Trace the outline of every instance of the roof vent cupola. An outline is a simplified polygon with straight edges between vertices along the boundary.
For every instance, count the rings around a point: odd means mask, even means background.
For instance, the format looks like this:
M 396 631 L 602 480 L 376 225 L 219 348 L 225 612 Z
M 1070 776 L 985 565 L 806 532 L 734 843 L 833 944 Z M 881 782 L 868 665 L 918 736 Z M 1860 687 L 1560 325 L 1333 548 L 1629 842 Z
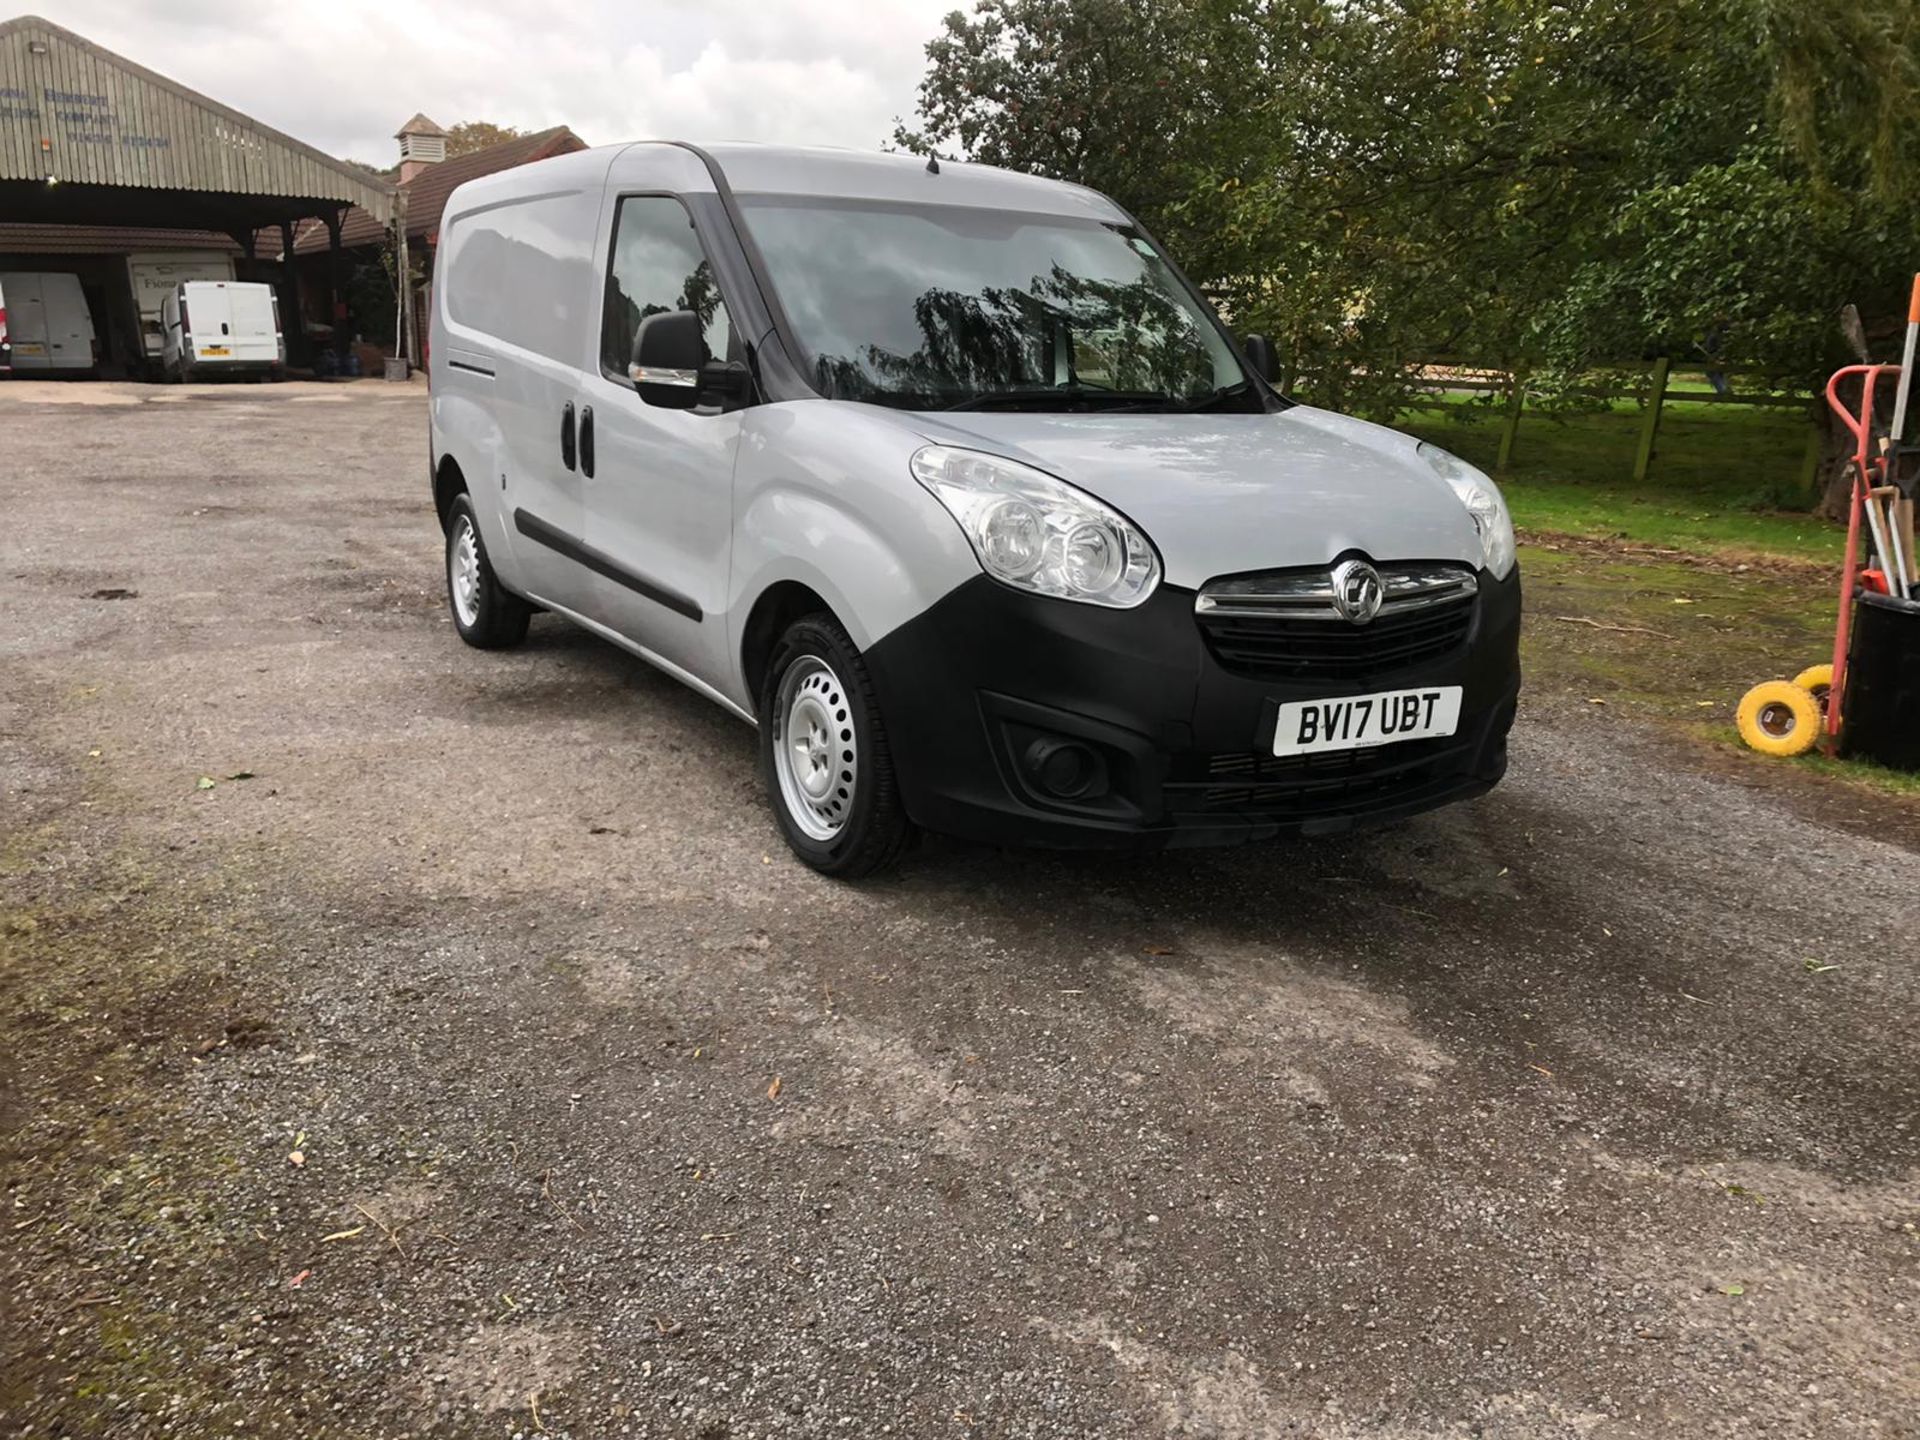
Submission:
M 446 130 L 423 114 L 416 114 L 395 134 L 400 143 L 400 163 L 398 179 L 401 184 L 406 184 L 426 167 L 446 159 Z

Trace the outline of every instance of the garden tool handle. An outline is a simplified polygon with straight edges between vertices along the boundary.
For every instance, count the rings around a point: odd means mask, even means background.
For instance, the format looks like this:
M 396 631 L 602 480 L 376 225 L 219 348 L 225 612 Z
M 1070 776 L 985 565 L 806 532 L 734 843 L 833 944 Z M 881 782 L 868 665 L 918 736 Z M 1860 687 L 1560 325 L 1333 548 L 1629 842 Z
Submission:
M 1903 547 L 1899 524 L 1899 502 L 1902 497 L 1897 487 L 1885 486 L 1872 488 L 1868 494 L 1868 517 L 1881 558 L 1881 568 L 1887 579 L 1888 593 L 1895 598 L 1907 598 L 1908 549 Z
M 1915 361 L 1917 344 L 1920 344 L 1920 273 L 1914 277 L 1899 381 L 1897 386 L 1890 439 L 1892 446 L 1897 448 L 1903 440 L 1912 374 Z

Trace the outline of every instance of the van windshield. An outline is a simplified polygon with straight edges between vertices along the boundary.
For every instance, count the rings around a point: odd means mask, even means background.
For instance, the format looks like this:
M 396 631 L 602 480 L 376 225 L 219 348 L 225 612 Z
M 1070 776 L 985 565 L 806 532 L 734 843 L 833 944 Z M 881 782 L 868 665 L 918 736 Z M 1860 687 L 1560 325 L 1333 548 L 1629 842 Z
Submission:
M 1252 386 L 1230 342 L 1145 235 L 1125 223 L 954 206 L 840 200 L 806 196 L 743 196 L 740 203 L 818 390 L 826 396 L 917 409 L 1182 410 L 1250 402 Z

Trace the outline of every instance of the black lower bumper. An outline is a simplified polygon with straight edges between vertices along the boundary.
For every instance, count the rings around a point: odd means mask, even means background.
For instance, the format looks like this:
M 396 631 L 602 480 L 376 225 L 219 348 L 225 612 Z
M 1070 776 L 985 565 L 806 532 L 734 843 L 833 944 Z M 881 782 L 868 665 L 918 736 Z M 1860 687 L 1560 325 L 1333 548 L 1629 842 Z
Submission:
M 214 359 L 186 362 L 183 371 L 199 381 L 210 381 L 225 378 L 271 378 L 284 376 L 285 364 L 279 361 L 252 360 L 236 361 Z
M 1231 673 L 1210 651 L 1193 614 L 1193 592 L 1163 585 L 1146 605 L 1125 612 L 1024 595 L 980 576 L 875 644 L 865 657 L 879 697 L 905 805 L 914 821 L 935 832 L 994 843 L 1043 847 L 1133 849 L 1234 843 L 1288 834 L 1327 834 L 1391 821 L 1486 792 L 1502 778 L 1518 694 L 1520 585 L 1517 573 L 1501 582 L 1482 575 L 1471 626 L 1458 648 L 1418 665 L 1356 678 L 1279 681 Z M 1442 685 L 1464 688 L 1459 726 L 1453 736 L 1301 757 L 1272 756 L 1275 703 Z M 1064 747 L 1078 760 L 1061 787 L 1044 758 Z

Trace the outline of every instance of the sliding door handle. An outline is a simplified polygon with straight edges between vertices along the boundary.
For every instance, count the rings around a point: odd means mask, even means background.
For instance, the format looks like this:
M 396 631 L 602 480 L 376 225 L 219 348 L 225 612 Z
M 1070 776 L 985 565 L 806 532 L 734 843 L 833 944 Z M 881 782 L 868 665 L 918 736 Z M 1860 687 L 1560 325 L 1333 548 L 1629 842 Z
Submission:
M 560 440 L 561 456 L 564 467 L 569 471 L 576 469 L 576 434 L 575 405 L 570 401 L 563 405 Z
M 591 406 L 586 406 L 581 413 L 578 442 L 580 470 L 585 477 L 592 478 L 595 472 L 594 412 Z

